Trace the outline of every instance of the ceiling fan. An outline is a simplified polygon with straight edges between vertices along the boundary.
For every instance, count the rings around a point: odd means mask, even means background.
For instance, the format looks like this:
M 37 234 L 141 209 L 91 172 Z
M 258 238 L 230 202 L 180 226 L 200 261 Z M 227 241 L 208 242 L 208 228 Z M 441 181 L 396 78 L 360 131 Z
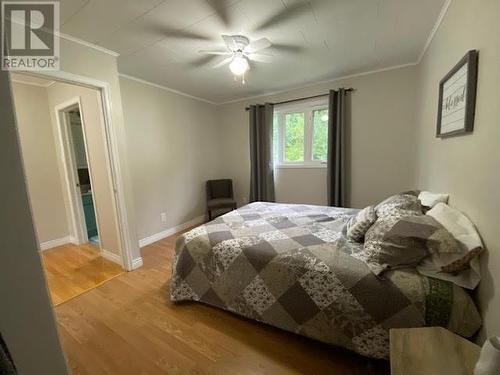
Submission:
M 259 52 L 271 46 L 270 42 L 267 38 L 263 38 L 253 41 L 242 35 L 222 35 L 222 38 L 225 44 L 225 49 L 221 50 L 200 50 L 199 53 L 211 55 L 217 55 L 228 56 L 213 67 L 218 68 L 228 64 L 231 71 L 235 76 L 235 80 L 238 77 L 242 77 L 242 83 L 245 83 L 244 75 L 250 68 L 249 61 L 268 63 L 272 61 L 272 55 L 260 53 Z

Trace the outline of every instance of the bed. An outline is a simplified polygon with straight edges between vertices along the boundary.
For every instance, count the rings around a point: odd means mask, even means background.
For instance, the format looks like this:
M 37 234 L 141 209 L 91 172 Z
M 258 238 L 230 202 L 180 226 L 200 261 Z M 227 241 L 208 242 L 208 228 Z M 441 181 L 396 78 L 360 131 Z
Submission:
M 480 326 L 481 320 L 473 301 L 465 290 L 449 282 L 423 276 L 414 269 L 387 271 L 382 278 L 375 276 L 365 264 L 353 255 L 363 250 L 363 244 L 348 241 L 345 234 L 345 223 L 359 210 L 319 206 L 255 202 L 231 212 L 181 235 L 177 240 L 170 289 L 171 301 L 198 301 L 295 333 L 352 350 L 367 357 L 387 359 L 389 355 L 389 328 L 442 326 L 465 337 L 473 335 Z

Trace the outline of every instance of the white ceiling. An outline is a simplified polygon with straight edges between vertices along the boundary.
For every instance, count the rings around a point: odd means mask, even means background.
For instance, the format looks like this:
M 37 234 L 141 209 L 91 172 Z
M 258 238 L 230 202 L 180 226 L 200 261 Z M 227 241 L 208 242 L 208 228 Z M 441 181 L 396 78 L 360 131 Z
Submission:
M 62 0 L 61 4 L 61 32 L 120 53 L 118 60 L 120 72 L 217 103 L 277 91 L 343 76 L 416 62 L 439 16 L 446 0 L 184 0 Z M 220 35 L 241 33 L 252 39 L 267 37 L 276 47 L 268 50 L 275 56 L 271 64 L 252 63 L 246 86 L 234 81 L 227 66 L 217 69 L 212 68 L 219 56 L 208 62 L 208 57 L 198 54 L 197 50 L 223 47 Z

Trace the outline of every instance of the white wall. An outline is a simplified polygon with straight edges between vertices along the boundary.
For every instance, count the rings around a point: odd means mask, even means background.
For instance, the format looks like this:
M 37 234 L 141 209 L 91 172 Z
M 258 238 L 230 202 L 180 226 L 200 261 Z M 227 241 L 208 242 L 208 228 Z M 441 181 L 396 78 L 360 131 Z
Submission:
M 245 109 L 249 104 L 280 101 L 325 93 L 339 87 L 352 87 L 357 90 L 351 94 L 351 130 L 352 140 L 350 156 L 351 171 L 350 206 L 355 207 L 363 207 L 378 201 L 391 194 L 413 188 L 414 176 L 414 131 L 416 67 L 398 69 L 324 83 L 276 95 L 254 98 L 220 106 L 219 110 L 224 144 L 224 169 L 226 176 L 235 180 L 235 193 L 240 205 L 247 201 L 249 192 L 249 162 L 248 114 Z M 326 204 L 326 169 L 308 170 L 280 169 L 276 176 L 276 196 L 278 201 Z
M 70 235 L 70 230 L 66 213 L 65 197 L 58 165 L 55 142 L 46 88 L 17 83 L 13 83 L 13 93 L 20 141 L 30 200 L 37 236 L 40 243 L 61 239 Z
M 0 71 L 0 116 L 2 120 L 0 128 L 0 171 L 2 178 L 0 185 L 0 195 L 2 199 L 2 207 L 0 211 L 0 249 L 1 253 L 0 272 L 0 331 L 8 347 L 19 374 L 46 374 L 61 375 L 67 373 L 65 361 L 58 339 L 54 318 L 39 257 L 35 233 L 32 222 L 21 156 L 12 100 L 6 71 Z
M 479 288 L 479 298 L 484 318 L 484 336 L 500 335 L 500 299 L 496 293 L 500 288 L 500 238 L 498 234 L 498 228 L 500 209 L 500 200 L 498 195 L 500 191 L 500 109 L 498 91 L 500 84 L 500 24 L 497 19 L 500 12 L 500 2 L 496 0 L 471 1 L 467 0 L 453 0 L 451 5 L 427 53 L 418 69 L 417 147 L 416 170 L 417 187 L 433 191 L 450 193 L 450 205 L 455 206 L 467 214 L 477 226 L 488 249 L 488 253 L 484 258 L 483 278 Z M 438 100 L 438 83 L 447 72 L 471 49 L 479 49 L 479 73 L 474 134 L 441 140 L 435 137 Z
M 135 81 L 123 77 L 120 81 L 124 109 L 125 121 L 131 173 L 134 184 L 134 194 L 137 222 L 137 231 L 140 238 L 151 236 L 205 214 L 205 180 L 223 177 L 222 160 L 222 130 L 218 123 L 217 108 L 213 105 Z M 168 219 L 163 223 L 160 216 L 163 211 Z
M 300 203 L 318 205 L 327 205 L 327 170 L 325 166 L 318 168 L 275 168 L 275 197 L 277 202 L 286 203 Z

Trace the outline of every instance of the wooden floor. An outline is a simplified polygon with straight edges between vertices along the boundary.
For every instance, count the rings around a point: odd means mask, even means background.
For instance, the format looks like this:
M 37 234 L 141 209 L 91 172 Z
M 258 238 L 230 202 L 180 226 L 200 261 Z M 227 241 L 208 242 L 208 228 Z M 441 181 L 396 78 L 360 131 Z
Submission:
M 79 245 L 68 244 L 48 250 L 42 252 L 42 259 L 49 289 L 53 305 L 56 306 L 100 285 L 105 282 L 119 275 L 124 273 L 122 267 L 108 260 L 101 257 L 98 250 L 93 245 L 89 244 Z
M 144 266 L 138 270 L 124 274 L 55 308 L 61 341 L 73 374 L 304 374 L 388 374 L 388 363 L 369 360 L 350 352 L 242 318 L 226 312 L 197 303 L 172 304 L 167 297 L 175 235 L 142 249 Z

